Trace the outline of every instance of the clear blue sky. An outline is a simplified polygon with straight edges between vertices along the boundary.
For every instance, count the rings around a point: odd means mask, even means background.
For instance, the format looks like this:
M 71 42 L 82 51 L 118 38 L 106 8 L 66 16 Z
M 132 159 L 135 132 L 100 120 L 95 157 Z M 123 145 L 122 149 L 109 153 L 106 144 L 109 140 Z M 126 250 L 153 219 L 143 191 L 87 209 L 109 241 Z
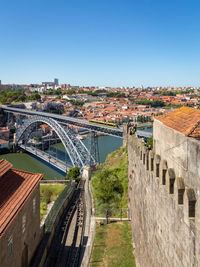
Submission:
M 0 78 L 3 83 L 38 83 L 51 80 L 55 77 L 59 78 L 60 82 L 76 85 L 120 86 L 159 85 L 187 85 L 200 86 L 200 0 L 186 0 L 62 0 L 2 0 L 0 4 Z

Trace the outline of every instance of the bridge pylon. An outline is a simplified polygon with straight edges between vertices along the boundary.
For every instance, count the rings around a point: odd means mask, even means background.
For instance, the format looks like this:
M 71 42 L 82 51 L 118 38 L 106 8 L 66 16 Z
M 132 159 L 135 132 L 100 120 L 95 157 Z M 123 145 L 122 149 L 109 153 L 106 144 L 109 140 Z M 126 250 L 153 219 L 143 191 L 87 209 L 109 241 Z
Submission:
M 92 131 L 91 130 L 89 137 L 89 142 L 90 158 L 90 166 L 93 166 L 94 164 L 93 158 L 94 160 L 95 158 L 96 164 L 99 164 L 100 162 L 99 150 L 98 143 L 98 137 L 96 132 Z

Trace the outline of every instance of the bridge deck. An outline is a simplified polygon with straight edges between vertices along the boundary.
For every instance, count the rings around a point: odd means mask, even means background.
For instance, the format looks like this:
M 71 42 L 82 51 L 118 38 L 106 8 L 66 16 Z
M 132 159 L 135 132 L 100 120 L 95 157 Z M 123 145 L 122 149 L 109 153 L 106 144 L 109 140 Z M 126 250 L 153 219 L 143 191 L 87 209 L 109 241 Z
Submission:
M 34 147 L 25 146 L 21 144 L 20 143 L 19 147 L 38 157 L 52 165 L 66 174 L 69 169 L 64 162 L 50 155 L 49 154 L 38 149 L 32 148 Z
M 123 138 L 123 131 L 122 127 L 118 128 L 110 127 L 97 124 L 88 122 L 87 120 L 79 119 L 71 117 L 60 115 L 44 112 L 25 110 L 27 109 L 22 109 L 10 107 L 4 105 L 0 105 L 0 106 L 4 111 L 18 114 L 26 116 L 34 115 L 46 117 L 54 119 L 58 121 L 62 124 L 66 125 L 66 124 L 70 125 L 74 125 L 84 129 L 89 129 L 87 130 L 103 133 L 106 135 L 109 135 L 120 138 Z M 138 129 L 136 134 L 141 137 L 150 138 L 153 134 L 145 131 L 139 130 L 140 127 L 151 127 L 152 123 L 148 123 L 142 124 L 138 123 L 137 127 Z
M 24 109 L 9 107 L 4 105 L 0 105 L 0 109 L 1 107 L 5 112 L 9 112 L 27 116 L 34 115 L 46 117 L 54 119 L 58 121 L 63 124 L 67 124 L 77 126 L 81 128 L 88 129 L 92 131 L 104 133 L 104 134 L 114 136 L 119 138 L 123 138 L 123 131 L 122 127 L 116 128 L 92 123 L 86 120 L 60 115 L 51 113 L 36 111 L 32 111 Z

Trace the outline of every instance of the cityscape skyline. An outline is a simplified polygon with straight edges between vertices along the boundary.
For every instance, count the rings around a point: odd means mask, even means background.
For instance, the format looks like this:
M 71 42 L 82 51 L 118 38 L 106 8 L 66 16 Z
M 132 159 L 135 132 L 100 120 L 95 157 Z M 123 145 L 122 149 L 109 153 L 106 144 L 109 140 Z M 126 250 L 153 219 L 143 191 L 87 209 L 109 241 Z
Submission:
M 12 0 L 8 3 L 4 2 L 1 7 L 0 30 L 2 41 L 0 45 L 1 56 L 0 75 L 3 83 L 16 83 L 23 84 L 38 83 L 43 80 L 49 80 L 53 77 L 59 77 L 61 84 L 65 82 L 76 85 L 91 86 L 138 86 L 196 86 L 200 86 L 199 73 L 200 69 L 199 65 L 200 55 L 198 46 L 200 35 L 198 30 L 200 20 L 198 14 L 200 4 L 195 1 L 191 4 L 186 1 L 168 1 L 164 3 L 157 0 L 145 1 L 104 1 L 78 1 L 74 2 L 58 1 L 35 1 L 28 4 L 23 0 L 16 3 Z
M 200 88 L 200 84 L 195 86 L 191 85 L 152 85 L 154 86 L 149 85 L 143 86 L 143 84 L 141 84 L 137 86 L 133 85 L 119 86 L 104 86 L 102 85 L 100 86 L 96 84 L 87 84 L 83 85 L 79 84 L 71 84 L 67 82 L 60 82 L 60 79 L 54 78 L 53 79 L 49 79 L 49 81 L 48 82 L 40 81 L 36 83 L 37 82 L 23 83 L 22 82 L 16 83 L 17 82 L 6 83 L 1 80 L 0 81 L 0 85 L 11 85 L 15 86 L 15 89 L 17 85 L 21 86 L 25 85 L 29 86 L 33 85 L 44 86 L 54 84 L 58 87 L 60 86 L 58 85 L 67 85 L 71 87 L 75 87 L 82 88 L 80 87 L 87 88 L 85 87 L 98 88 L 131 88 L 138 88 L 142 89 L 151 88 Z M 56 82 L 55 84 L 55 80 L 59 80 Z

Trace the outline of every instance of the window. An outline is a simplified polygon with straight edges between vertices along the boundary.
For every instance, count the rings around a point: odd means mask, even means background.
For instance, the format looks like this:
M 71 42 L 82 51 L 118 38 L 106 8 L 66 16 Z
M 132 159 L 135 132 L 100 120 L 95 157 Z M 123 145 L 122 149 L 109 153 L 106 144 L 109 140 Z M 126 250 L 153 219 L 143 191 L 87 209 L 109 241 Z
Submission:
M 26 215 L 23 215 L 22 218 L 22 233 L 24 233 L 26 229 Z
M 34 198 L 33 201 L 33 214 L 37 213 L 36 212 L 36 198 Z
M 8 260 L 10 261 L 12 259 L 13 251 L 13 236 L 11 235 L 8 240 Z

